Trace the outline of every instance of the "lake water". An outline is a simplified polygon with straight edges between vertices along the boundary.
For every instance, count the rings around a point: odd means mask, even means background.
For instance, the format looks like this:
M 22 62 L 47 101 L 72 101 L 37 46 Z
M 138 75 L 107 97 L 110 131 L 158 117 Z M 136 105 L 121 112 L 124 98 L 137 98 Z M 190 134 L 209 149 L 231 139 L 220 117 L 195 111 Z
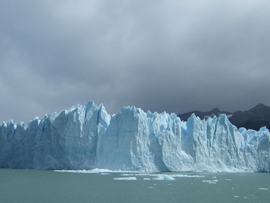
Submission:
M 140 203 L 163 202 L 198 202 L 202 203 L 207 202 L 261 202 L 270 202 L 270 173 L 162 173 L 158 174 L 148 173 L 141 174 L 131 173 L 114 173 L 110 172 L 90 173 L 75 173 L 50 171 L 30 170 L 0 169 L 0 203 L 22 203 L 27 202 L 32 203 L 70 202 L 74 203 L 87 202 L 91 203 L 98 202 L 108 202 L 123 203 L 136 202 Z

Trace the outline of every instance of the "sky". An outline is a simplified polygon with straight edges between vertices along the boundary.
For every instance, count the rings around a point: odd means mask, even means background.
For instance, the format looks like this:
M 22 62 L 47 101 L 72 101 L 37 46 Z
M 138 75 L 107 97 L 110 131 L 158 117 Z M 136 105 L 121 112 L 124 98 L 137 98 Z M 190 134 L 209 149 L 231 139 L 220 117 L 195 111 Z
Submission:
M 92 100 L 98 105 L 103 103 L 109 114 L 117 113 L 124 106 L 133 106 L 153 112 L 184 113 L 194 110 L 207 111 L 217 107 L 225 111 L 247 110 L 260 103 L 270 106 L 270 19 L 270 0 L 264 0 L 165 0 L 132 1 L 128 0 L 50 0 L 42 1 L 0 0 L 0 121 L 27 122 L 37 116 L 42 119 L 46 113 L 59 112 L 78 104 L 84 105 Z

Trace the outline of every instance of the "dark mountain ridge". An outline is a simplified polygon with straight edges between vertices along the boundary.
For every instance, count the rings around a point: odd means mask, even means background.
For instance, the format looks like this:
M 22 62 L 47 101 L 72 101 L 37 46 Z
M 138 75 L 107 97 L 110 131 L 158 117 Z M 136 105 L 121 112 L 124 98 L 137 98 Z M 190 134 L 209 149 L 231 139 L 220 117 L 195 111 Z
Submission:
M 181 120 L 186 121 L 187 121 L 190 116 L 194 113 L 197 116 L 201 118 L 199 119 L 207 119 L 209 117 L 217 116 L 217 117 L 221 114 L 226 114 L 228 116 L 234 114 L 226 111 L 220 111 L 217 107 L 212 110 L 207 112 L 196 111 L 192 111 L 187 113 L 179 114 L 178 117 L 180 117 Z
M 270 128 L 270 107 L 263 104 L 259 104 L 257 105 L 251 109 L 246 111 L 238 111 L 234 113 L 232 117 L 229 118 L 230 122 L 239 128 L 242 127 L 249 129 L 259 130 L 260 128 L 266 126 L 269 130 Z
M 180 114 L 177 116 L 182 120 L 186 121 L 192 114 L 193 112 L 194 114 L 202 119 L 206 119 L 209 117 L 218 116 L 221 114 L 226 114 L 232 124 L 239 128 L 241 127 L 245 127 L 247 129 L 251 129 L 258 130 L 262 127 L 266 126 L 269 130 L 270 128 L 270 107 L 263 104 L 259 104 L 249 110 L 245 111 L 237 111 L 233 113 L 228 112 L 224 111 L 220 111 L 218 108 L 214 108 L 214 109 L 208 112 L 194 111 L 186 113 Z

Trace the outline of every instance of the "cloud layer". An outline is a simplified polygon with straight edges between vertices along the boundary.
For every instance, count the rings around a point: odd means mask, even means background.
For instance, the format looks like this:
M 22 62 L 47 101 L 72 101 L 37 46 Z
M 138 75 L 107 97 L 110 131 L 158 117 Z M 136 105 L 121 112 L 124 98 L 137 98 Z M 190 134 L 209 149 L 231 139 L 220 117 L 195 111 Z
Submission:
M 91 100 L 98 104 L 103 103 L 109 113 L 117 113 L 122 106 L 135 106 L 147 110 L 162 112 L 163 111 L 181 113 L 192 110 L 209 110 L 217 106 L 223 110 L 231 111 L 248 109 L 259 103 L 270 105 L 269 87 L 270 65 L 270 2 L 266 0 L 207 1 L 152 1 L 105 0 L 55 1 L 14 1 L 2 0 L 0 10 L 0 92 L 0 119 L 7 121 L 13 118 L 15 122 L 30 120 L 36 116 L 43 117 L 45 113 L 57 112 L 77 104 L 84 104 Z

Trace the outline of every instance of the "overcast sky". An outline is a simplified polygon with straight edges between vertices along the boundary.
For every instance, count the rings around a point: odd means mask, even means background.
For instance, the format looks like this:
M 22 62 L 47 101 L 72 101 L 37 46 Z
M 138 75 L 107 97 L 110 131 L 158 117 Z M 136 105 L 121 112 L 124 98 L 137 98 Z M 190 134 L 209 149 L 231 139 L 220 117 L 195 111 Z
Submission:
M 123 106 L 135 106 L 147 111 L 184 113 L 193 110 L 207 111 L 217 107 L 224 111 L 248 110 L 260 102 L 270 106 L 270 0 L 264 0 L 165 0 L 113 0 L 48 0 L 44 1 L 28 0 L 0 0 L 0 121 L 26 122 L 37 116 L 41 118 L 47 113 L 58 112 L 78 104 L 84 105 L 92 99 L 97 105 L 103 103 L 109 114 L 117 113 Z

